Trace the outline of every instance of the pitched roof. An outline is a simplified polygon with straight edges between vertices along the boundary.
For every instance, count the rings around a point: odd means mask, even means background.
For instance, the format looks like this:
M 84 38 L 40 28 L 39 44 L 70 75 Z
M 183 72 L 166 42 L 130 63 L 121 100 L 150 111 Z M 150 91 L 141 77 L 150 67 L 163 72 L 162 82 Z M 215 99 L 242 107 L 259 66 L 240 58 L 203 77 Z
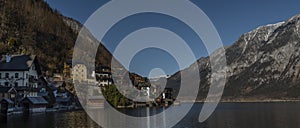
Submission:
M 13 55 L 11 56 L 11 60 L 10 62 L 6 62 L 6 57 L 7 56 L 3 55 L 1 56 L 0 57 L 0 71 L 21 71 L 28 70 L 34 62 L 36 57 L 35 55 Z
M 0 87 L 0 93 L 8 93 L 11 89 L 15 89 L 12 87 L 2 87 L 4 86 Z
M 48 104 L 48 102 L 42 97 L 27 97 L 24 99 L 22 100 L 28 99 L 31 103 L 36 105 L 41 104 Z
M 11 100 L 7 98 L 4 98 L 0 101 L 3 102 L 4 101 L 10 104 L 11 104 L 15 103 Z
M 57 90 L 59 89 L 52 83 L 49 83 L 46 87 L 50 88 L 52 91 Z
M 61 97 L 56 97 L 56 101 L 57 103 L 70 102 L 70 97 L 65 98 Z
M 48 96 L 49 93 L 46 91 L 44 92 L 38 92 L 37 95 L 43 97 L 44 96 Z

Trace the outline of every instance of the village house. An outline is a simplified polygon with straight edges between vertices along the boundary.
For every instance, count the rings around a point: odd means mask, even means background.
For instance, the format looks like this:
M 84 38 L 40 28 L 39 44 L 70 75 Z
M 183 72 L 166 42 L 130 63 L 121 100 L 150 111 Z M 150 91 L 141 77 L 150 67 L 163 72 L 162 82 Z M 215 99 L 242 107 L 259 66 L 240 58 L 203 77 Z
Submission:
M 72 103 L 73 103 L 70 96 L 66 95 L 67 96 L 62 96 L 56 97 L 56 103 L 54 107 L 54 108 L 58 108 L 60 110 L 67 110 L 71 109 Z
M 94 87 L 89 87 L 88 90 L 86 105 L 89 108 L 103 108 L 104 106 L 105 99 L 102 94 L 101 89 L 101 88 L 97 86 L 92 86 Z
M 45 89 L 47 88 L 42 88 L 38 93 L 37 95 L 44 98 L 45 99 L 49 99 L 49 92 Z
M 66 60 L 68 61 L 64 62 L 64 68 L 63 73 L 63 77 L 68 80 L 71 79 L 72 67 L 72 60 Z
M 90 109 L 104 108 L 105 104 L 105 98 L 102 96 L 93 96 L 89 98 L 88 99 L 86 105 L 87 108 Z
M 55 99 L 55 95 L 58 91 L 58 88 L 52 83 L 47 83 L 47 85 L 45 87 L 41 88 L 39 92 L 38 93 L 38 97 L 42 97 L 48 102 L 48 106 L 46 107 L 53 107 L 56 103 Z
M 141 90 L 141 87 L 147 85 L 147 86 L 151 86 L 150 83 L 149 79 L 145 77 L 142 77 L 137 74 L 133 73 L 130 73 L 130 78 L 133 85 L 135 87 L 140 90 Z
M 98 67 L 95 72 L 96 79 L 99 85 L 99 86 L 103 87 L 104 86 L 112 85 L 113 83 L 112 75 L 111 70 L 109 67 L 101 66 L 102 67 Z
M 73 106 L 74 108 L 73 100 L 74 102 L 74 96 L 71 92 L 66 89 L 66 83 L 63 81 L 54 81 L 50 84 L 54 87 L 53 92 L 52 91 L 55 101 L 54 105 L 53 103 L 53 108 L 57 109 L 58 110 L 68 110 L 72 108 Z
M 3 114 L 7 114 L 13 112 L 14 108 L 14 102 L 11 100 L 7 98 L 2 98 L 4 99 L 0 100 L 0 107 L 1 105 L 0 109 L 1 107 L 0 111 L 1 109 L 0 113 Z
M 41 72 L 40 66 L 36 56 L 34 55 L 3 55 L 5 56 L 0 56 L 0 85 L 6 87 L 14 87 L 17 91 L 17 97 L 18 99 L 22 98 L 26 96 L 37 96 L 37 92 L 39 91 L 39 85 L 40 87 L 42 83 L 43 84 L 39 79 L 42 73 Z
M 160 102 L 160 104 L 165 105 L 163 106 L 167 106 L 173 104 L 174 100 L 175 100 L 174 93 L 174 89 L 170 88 L 165 88 L 161 95 L 156 99 L 156 100 Z
M 76 64 L 73 68 L 72 70 L 73 82 L 82 82 L 87 81 L 87 67 L 85 65 L 81 64 Z
M 70 92 L 65 89 L 63 91 L 61 87 L 58 87 L 60 88 L 56 91 L 54 93 L 56 104 L 55 103 L 54 108 L 59 108 L 57 109 L 63 108 L 67 108 L 71 106 L 72 104 L 72 96 Z
M 26 113 L 33 113 L 44 112 L 46 111 L 46 107 L 48 103 L 43 97 L 25 97 L 21 102 L 22 108 L 23 106 L 23 111 Z
M 17 92 L 14 87 L 0 87 L 0 100 L 5 99 L 3 98 L 9 99 L 15 103 L 16 101 L 16 96 Z

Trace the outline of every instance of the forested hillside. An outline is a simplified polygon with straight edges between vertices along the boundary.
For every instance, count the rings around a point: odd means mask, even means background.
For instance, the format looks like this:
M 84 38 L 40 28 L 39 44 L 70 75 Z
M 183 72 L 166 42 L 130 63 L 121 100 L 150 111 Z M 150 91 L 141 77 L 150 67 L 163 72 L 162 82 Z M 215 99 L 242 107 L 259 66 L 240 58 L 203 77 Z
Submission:
M 7 54 L 33 54 L 37 55 L 39 59 L 44 71 L 48 71 L 50 75 L 54 72 L 58 73 L 62 72 L 64 62 L 67 60 L 72 58 L 73 47 L 77 37 L 77 34 L 82 26 L 74 24 L 75 23 L 79 24 L 78 22 L 66 17 L 62 16 L 57 10 L 50 8 L 48 4 L 42 0 L 0 0 L 0 54 L 4 55 Z M 109 66 L 111 58 L 111 54 L 100 44 L 99 51 L 104 55 L 98 56 L 97 65 L 105 65 Z M 86 38 L 92 38 L 91 36 Z

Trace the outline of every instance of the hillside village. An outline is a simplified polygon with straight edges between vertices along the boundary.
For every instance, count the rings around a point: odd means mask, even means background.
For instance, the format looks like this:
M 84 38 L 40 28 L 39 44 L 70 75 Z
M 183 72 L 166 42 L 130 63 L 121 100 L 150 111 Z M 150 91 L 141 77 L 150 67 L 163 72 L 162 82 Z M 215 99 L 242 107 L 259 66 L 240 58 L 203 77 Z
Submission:
M 77 96 L 73 83 L 78 82 L 95 85 L 94 89 L 90 90 L 89 95 L 88 106 L 103 106 L 104 98 L 109 98 L 108 93 L 103 97 L 98 97 L 99 94 L 106 90 L 112 90 L 116 91 L 114 83 L 110 69 L 107 65 L 111 64 L 112 56 L 110 52 L 99 42 L 90 34 L 82 38 L 87 41 L 85 46 L 87 50 L 95 46 L 89 44 L 100 43 L 96 59 L 96 70 L 93 72 L 87 72 L 86 65 L 79 63 L 73 65 L 71 60 L 73 53 L 73 48 L 82 25 L 78 22 L 70 18 L 64 17 L 59 11 L 51 8 L 44 0 L 24 0 L 18 1 L 4 0 L 0 2 L 0 95 L 0 105 L 2 113 L 11 113 L 57 111 L 82 109 Z M 159 87 L 156 85 L 151 85 L 149 80 L 133 73 L 130 73 L 131 83 L 138 89 L 144 93 L 139 95 L 146 95 L 150 96 Z M 171 88 L 165 94 L 156 99 L 152 99 L 154 103 L 164 104 L 159 99 L 172 99 Z M 115 104 L 115 107 L 126 107 L 131 106 L 136 107 L 136 103 L 126 100 L 125 105 Z M 117 100 L 126 98 L 122 97 Z M 142 102 L 142 106 L 146 105 Z M 118 103 L 120 101 L 113 101 Z
M 55 73 L 51 76 L 47 75 L 47 71 L 42 71 L 38 57 L 35 55 L 8 55 L 10 54 L 0 56 L 0 101 L 1 113 L 25 113 L 48 112 L 82 109 L 76 94 L 73 83 L 86 83 L 84 86 L 92 85 L 94 87 L 87 92 L 88 100 L 85 105 L 88 107 L 104 107 L 105 98 L 113 97 L 116 97 L 106 92 L 104 96 L 100 95 L 104 91 L 111 87 L 114 87 L 114 82 L 112 78 L 111 68 L 104 66 L 98 67 L 90 74 L 88 73 L 87 68 L 84 64 L 76 64 L 72 69 L 72 63 L 69 61 L 64 63 L 64 67 L 63 74 Z M 154 86 L 152 88 L 148 78 L 142 77 L 134 73 L 130 73 L 130 76 L 132 83 L 137 89 L 142 90 L 142 96 L 147 96 L 152 98 L 153 102 L 149 103 L 139 103 L 128 100 L 121 106 L 118 104 L 112 105 L 115 107 L 136 107 L 149 105 L 150 106 L 156 106 L 161 105 L 164 99 L 170 99 L 162 105 L 168 105 L 170 101 L 173 101 L 172 90 L 165 90 L 158 99 L 152 96 L 157 92 Z
M 95 71 L 89 72 L 84 64 L 75 64 L 72 71 L 72 77 L 73 82 L 79 91 L 88 92 L 83 94 L 77 92 L 77 95 L 85 100 L 80 103 L 87 108 L 100 108 L 104 107 L 104 100 L 106 99 L 113 107 L 118 108 L 130 108 L 143 107 L 150 106 L 148 107 L 161 106 L 167 106 L 173 103 L 174 99 L 173 92 L 174 90 L 170 88 L 163 89 L 160 85 L 152 84 L 147 77 L 143 77 L 135 73 L 129 73 L 130 81 L 132 83 L 122 83 L 120 86 L 124 87 L 127 86 L 136 88 L 141 91 L 136 96 L 130 98 L 146 98 L 148 102 L 137 102 L 129 99 L 122 94 L 126 93 L 130 90 L 126 90 L 121 94 L 118 90 L 113 78 L 111 69 L 106 66 L 100 66 L 95 68 Z M 164 90 L 161 92 L 158 90 Z M 121 76 L 122 78 L 125 76 Z
M 79 107 L 79 104 L 75 102 L 76 100 L 76 96 L 66 88 L 67 83 L 61 75 L 55 74 L 51 77 L 46 76 L 42 70 L 41 71 L 40 63 L 37 56 L 33 55 L 7 55 L 2 55 L 0 60 L 0 90 L 1 110 L 9 112 L 45 112 L 46 110 L 51 111 L 69 110 L 74 109 Z

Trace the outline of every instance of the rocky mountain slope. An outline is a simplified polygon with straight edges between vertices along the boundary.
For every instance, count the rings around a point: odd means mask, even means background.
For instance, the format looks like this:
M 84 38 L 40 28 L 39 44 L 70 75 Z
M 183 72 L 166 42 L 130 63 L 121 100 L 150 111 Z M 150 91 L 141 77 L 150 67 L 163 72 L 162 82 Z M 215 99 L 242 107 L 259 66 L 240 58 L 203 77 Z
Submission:
M 226 48 L 226 56 L 228 69 L 227 70 L 227 80 L 223 96 L 223 100 L 251 100 L 251 99 L 255 100 L 262 99 L 260 100 L 277 99 L 300 99 L 300 55 L 299 57 L 300 49 L 300 15 L 297 15 L 284 22 L 259 27 L 250 32 L 244 34 L 231 46 Z M 198 97 L 199 100 L 203 100 L 206 96 L 210 85 L 211 73 L 209 57 L 198 59 L 196 63 L 198 65 L 201 79 L 200 85 L 200 89 Z M 180 72 L 178 72 L 168 79 L 168 86 L 179 89 L 180 77 Z M 192 66 L 182 71 L 192 70 L 193 66 Z M 212 56 L 218 55 L 215 52 Z M 183 87 L 189 85 L 181 85 Z

